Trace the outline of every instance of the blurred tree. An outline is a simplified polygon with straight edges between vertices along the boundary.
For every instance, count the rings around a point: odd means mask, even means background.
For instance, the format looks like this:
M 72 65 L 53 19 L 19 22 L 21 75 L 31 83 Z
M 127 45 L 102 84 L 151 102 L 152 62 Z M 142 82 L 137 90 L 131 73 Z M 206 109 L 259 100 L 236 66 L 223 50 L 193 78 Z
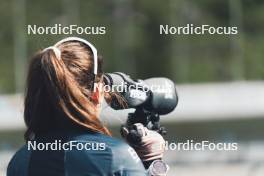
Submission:
M 148 0 L 142 1 L 122 0 L 92 0 L 88 1 L 82 0 L 71 1 L 67 0 L 50 1 L 32 0 L 1 0 L 0 13 L 0 21 L 2 25 L 0 32 L 1 45 L 0 68 L 0 93 L 21 92 L 23 89 L 28 59 L 37 50 L 47 47 L 66 35 L 26 35 L 26 24 L 34 24 L 42 26 L 52 26 L 57 23 L 64 25 L 75 24 L 82 26 L 106 26 L 106 35 L 79 35 L 89 40 L 97 46 L 99 52 L 104 58 L 105 71 L 124 71 L 134 77 L 144 78 L 158 76 L 167 76 L 178 82 L 196 82 L 246 80 L 264 79 L 264 66 L 263 51 L 264 39 L 263 35 L 264 22 L 264 2 L 260 0 L 227 0 L 219 1 L 201 0 L 197 1 L 191 0 L 164 0 L 156 1 Z M 189 23 L 196 25 L 208 24 L 214 26 L 239 26 L 239 34 L 234 36 L 212 35 L 159 35 L 159 24 L 168 24 L 172 26 L 183 26 Z
M 24 0 L 13 0 L 13 23 L 14 35 L 13 33 L 14 39 L 14 62 L 15 82 L 15 88 L 16 92 L 22 92 L 24 89 L 25 81 L 26 75 L 25 77 L 26 71 L 26 66 L 27 48 L 26 33 L 24 28 L 26 25 L 26 1 Z

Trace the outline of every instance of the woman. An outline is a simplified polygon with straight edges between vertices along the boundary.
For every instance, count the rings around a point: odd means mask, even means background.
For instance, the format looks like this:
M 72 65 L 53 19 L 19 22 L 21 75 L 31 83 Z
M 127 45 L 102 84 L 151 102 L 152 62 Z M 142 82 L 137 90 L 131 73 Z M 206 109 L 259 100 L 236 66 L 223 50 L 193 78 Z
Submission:
M 83 39 L 75 37 L 69 37 L 60 41 L 53 46 L 38 52 L 33 58 L 30 64 L 27 82 L 25 101 L 24 118 L 27 129 L 25 133 L 25 139 L 27 143 L 15 154 L 9 164 L 7 172 L 7 176 L 48 176 L 52 175 L 56 176 L 113 175 L 127 175 L 140 176 L 148 173 L 153 175 L 158 171 L 155 165 L 160 165 L 164 150 L 163 146 L 164 142 L 163 138 L 156 132 L 148 130 L 140 124 L 135 124 L 134 131 L 138 132 L 140 139 L 137 144 L 131 144 L 135 150 L 125 143 L 116 139 L 111 137 L 109 130 L 103 125 L 99 118 L 103 98 L 106 97 L 101 86 L 103 86 L 102 78 L 103 74 L 102 69 L 102 59 L 97 57 L 97 50 L 92 44 Z M 123 127 L 123 133 L 125 138 L 130 135 L 130 131 Z M 146 171 L 143 164 L 151 169 Z

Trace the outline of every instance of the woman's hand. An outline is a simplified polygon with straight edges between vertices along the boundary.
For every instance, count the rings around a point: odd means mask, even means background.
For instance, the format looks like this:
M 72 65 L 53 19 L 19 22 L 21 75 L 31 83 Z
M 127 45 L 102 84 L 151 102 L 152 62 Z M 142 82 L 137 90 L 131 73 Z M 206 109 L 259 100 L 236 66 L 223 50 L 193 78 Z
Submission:
M 145 127 L 140 123 L 137 123 L 128 129 L 125 125 L 121 127 L 121 134 L 123 138 L 125 138 L 128 143 L 134 148 L 138 155 L 144 163 L 152 163 L 150 162 L 158 159 L 162 159 L 165 149 L 165 141 L 161 135 L 155 131 L 151 130 L 150 130 Z

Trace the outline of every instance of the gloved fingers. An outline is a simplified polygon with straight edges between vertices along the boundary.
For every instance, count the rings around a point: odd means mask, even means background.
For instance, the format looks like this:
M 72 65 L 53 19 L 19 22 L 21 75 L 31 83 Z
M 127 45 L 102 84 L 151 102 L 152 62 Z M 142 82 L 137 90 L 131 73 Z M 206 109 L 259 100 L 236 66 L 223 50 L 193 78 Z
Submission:
M 137 124 L 134 124 L 132 128 L 138 133 L 138 136 L 143 137 L 147 136 L 148 135 L 148 131 L 149 131 L 144 125 L 140 123 L 135 123 Z
M 165 141 L 164 139 L 158 132 L 147 129 L 144 125 L 140 123 L 137 123 L 129 127 L 124 125 L 125 126 L 121 126 L 121 130 L 120 130 L 122 137 L 126 139 L 126 140 L 135 150 L 142 161 L 150 161 L 156 159 L 161 159 L 163 156 L 165 149 Z
M 140 131 L 139 133 L 137 129 L 130 128 L 124 125 L 122 127 L 121 125 L 120 132 L 121 136 L 131 145 L 134 146 L 138 145 L 141 141 L 142 135 Z
M 120 131 L 122 137 L 131 145 L 135 146 L 140 144 L 143 137 L 145 137 L 147 134 L 147 128 L 142 125 L 144 124 L 138 123 L 135 124 L 130 127 L 130 128 L 125 125 L 121 126 Z
M 129 132 L 128 128 L 124 125 L 122 125 L 120 131 L 121 136 L 125 139 L 126 139 L 129 133 Z

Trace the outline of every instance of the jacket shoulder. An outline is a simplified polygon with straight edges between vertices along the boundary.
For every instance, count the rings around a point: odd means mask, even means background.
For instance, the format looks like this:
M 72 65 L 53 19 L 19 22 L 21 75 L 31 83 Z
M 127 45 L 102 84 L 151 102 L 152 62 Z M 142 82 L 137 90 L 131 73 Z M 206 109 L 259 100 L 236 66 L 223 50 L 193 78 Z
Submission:
M 7 172 L 7 176 L 14 176 L 18 175 L 25 176 L 29 174 L 27 174 L 28 170 L 27 169 L 29 164 L 30 156 L 30 150 L 27 149 L 27 145 L 24 145 L 17 151 L 11 159 L 8 165 Z

